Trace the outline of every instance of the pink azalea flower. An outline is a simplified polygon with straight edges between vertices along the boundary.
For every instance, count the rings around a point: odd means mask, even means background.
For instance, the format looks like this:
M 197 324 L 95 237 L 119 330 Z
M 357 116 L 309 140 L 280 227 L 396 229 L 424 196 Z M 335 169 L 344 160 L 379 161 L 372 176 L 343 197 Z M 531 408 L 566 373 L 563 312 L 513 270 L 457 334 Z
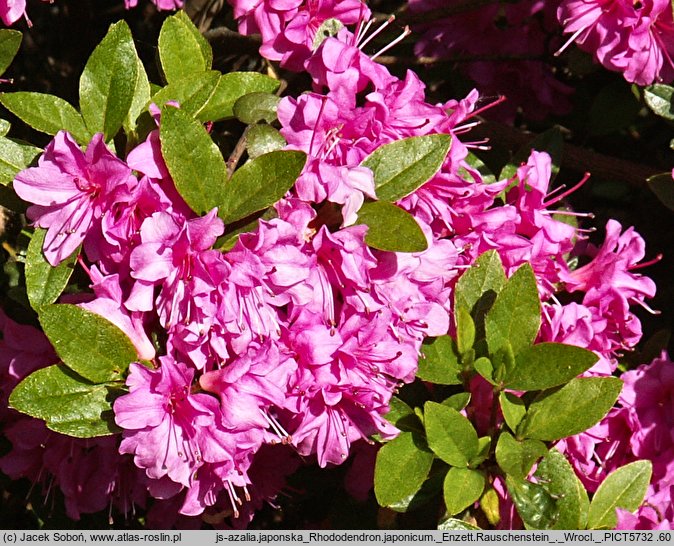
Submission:
M 674 62 L 671 57 L 674 52 L 674 23 L 671 4 L 668 0 L 647 0 L 636 2 L 629 0 L 563 0 L 558 9 L 558 17 L 566 33 L 573 33 L 568 42 L 574 41 L 583 49 L 593 54 L 602 65 L 611 70 L 622 72 L 627 80 L 642 86 L 662 81 L 669 82 L 674 78 Z
M 208 313 L 208 306 L 214 305 L 209 298 L 215 289 L 209 270 L 216 268 L 210 264 L 221 259 L 220 252 L 209 250 L 225 229 L 215 209 L 203 217 L 188 220 L 163 212 L 157 212 L 144 221 L 140 230 L 141 244 L 132 251 L 130 258 L 131 276 L 138 281 L 134 286 L 134 290 L 126 304 L 129 309 L 144 311 L 152 309 L 153 287 L 159 284 L 162 288 L 157 300 L 157 307 L 162 325 L 168 329 L 183 320 L 199 322 L 203 312 Z
M 116 157 L 106 146 L 100 133 L 94 136 L 84 153 L 68 133 L 60 131 L 46 148 L 36 167 L 26 169 L 17 174 L 12 186 L 21 198 L 35 204 L 28 208 L 27 214 L 36 226 L 48 229 L 43 249 L 46 259 L 55 266 L 69 256 L 83 241 L 93 225 L 114 202 L 127 197 L 137 183 L 129 167 Z
M 135 464 L 146 471 L 148 477 L 154 479 L 166 477 L 186 487 L 190 486 L 193 473 L 206 462 L 213 463 L 229 463 L 233 468 L 233 461 L 227 441 L 228 436 L 220 424 L 219 405 L 214 397 L 204 394 L 191 394 L 194 371 L 169 357 L 161 357 L 159 370 L 150 370 L 139 364 L 132 363 L 127 381 L 129 393 L 118 398 L 114 403 L 115 421 L 124 431 L 119 453 L 133 454 Z

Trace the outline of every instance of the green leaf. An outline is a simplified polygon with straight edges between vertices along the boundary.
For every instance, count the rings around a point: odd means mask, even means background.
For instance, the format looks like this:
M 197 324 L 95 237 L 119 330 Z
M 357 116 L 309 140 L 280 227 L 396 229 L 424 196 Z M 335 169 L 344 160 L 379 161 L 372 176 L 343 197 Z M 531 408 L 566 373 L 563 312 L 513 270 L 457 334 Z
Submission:
M 0 137 L 5 137 L 8 133 L 11 127 L 11 124 L 6 120 L 0 119 Z
M 455 288 L 455 300 L 454 309 L 456 314 L 457 308 L 462 306 L 469 310 L 473 318 L 476 329 L 476 339 L 482 339 L 484 335 L 484 315 L 492 306 L 498 294 L 506 283 L 507 279 L 499 256 L 495 249 L 482 254 L 475 262 L 459 279 Z
M 175 101 L 180 105 L 180 109 L 191 114 L 200 121 L 209 121 L 208 119 L 201 116 L 201 114 L 208 104 L 213 99 L 221 77 L 220 73 L 214 70 L 210 70 L 190 75 L 174 81 L 161 89 L 152 97 L 151 101 L 161 108 L 169 101 Z
M 315 35 L 312 45 L 312 51 L 316 51 L 327 37 L 336 36 L 344 26 L 342 22 L 339 19 L 331 18 L 324 21 L 318 29 Z
M 497 296 L 492 306 L 485 316 L 485 334 L 490 353 L 494 354 L 500 349 L 505 348 L 506 342 L 510 343 L 512 350 L 516 354 L 533 343 L 541 324 L 541 313 L 536 278 L 530 265 L 526 262 L 512 276 Z
M 475 341 L 475 333 L 476 335 L 475 325 L 469 311 L 466 307 L 459 305 L 455 310 L 455 315 L 457 334 L 457 340 L 456 340 L 458 352 L 462 355 L 466 353 L 472 348 Z
M 103 317 L 75 305 L 67 304 L 55 304 L 41 307 L 39 314 L 39 319 L 44 331 L 64 364 L 86 379 L 95 383 L 119 380 L 131 362 L 137 361 L 138 357 L 134 346 L 126 335 L 116 326 Z
M 527 477 L 534 463 L 546 454 L 548 450 L 544 443 L 538 440 L 527 440 L 519 441 L 507 432 L 502 432 L 500 436 L 497 444 L 495 453 L 497 462 L 503 471 L 507 474 L 519 479 L 523 479 Z
M 286 145 L 286 140 L 276 128 L 266 124 L 259 124 L 250 127 L 246 135 L 246 139 L 247 143 L 246 147 L 249 157 L 253 159 L 268 153 L 280 150 Z
M 129 27 L 124 20 L 112 25 L 107 34 L 89 57 L 79 82 L 80 109 L 88 130 L 92 133 L 102 132 L 106 141 L 112 138 L 120 128 L 128 113 L 133 101 L 137 78 L 137 55 Z
M 471 460 L 478 454 L 479 449 L 478 436 L 471 422 L 459 412 L 447 406 L 428 401 L 424 406 L 424 424 L 426 429 L 428 444 L 431 449 L 438 457 L 452 466 L 461 467 L 466 467 Z
M 134 48 L 137 69 L 132 101 L 126 116 L 123 122 L 124 131 L 129 135 L 134 134 L 136 130 L 137 122 L 139 116 L 147 107 L 151 99 L 151 86 L 145 69 L 137 53 Z
M 162 155 L 178 191 L 192 209 L 198 214 L 203 215 L 220 204 L 225 187 L 226 173 L 225 162 L 218 148 L 200 122 L 195 119 L 189 114 L 171 106 L 166 106 L 162 109 L 160 131 L 160 136 Z
M 399 398 L 394 395 L 389 402 L 389 411 L 385 416 L 386 420 L 393 425 L 403 431 L 410 431 L 423 432 L 423 429 L 419 420 L 414 411 L 409 405 Z
M 560 128 L 555 126 L 550 129 L 538 135 L 531 141 L 519 149 L 515 154 L 512 159 L 501 171 L 498 178 L 500 180 L 512 178 L 516 173 L 521 164 L 527 162 L 533 150 L 546 152 L 551 156 L 552 162 L 552 171 L 551 182 L 555 178 L 559 171 L 562 155 L 564 142 Z
M 418 363 L 417 378 L 437 384 L 447 385 L 462 384 L 461 371 L 461 366 L 455 351 L 454 343 L 450 336 L 445 335 L 435 338 L 427 338 L 423 343 L 421 347 L 421 357 Z
M 671 172 L 667 172 L 649 177 L 647 181 L 649 187 L 659 200 L 664 205 L 671 210 L 674 210 L 674 181 Z
M 643 89 L 645 102 L 655 114 L 669 120 L 674 120 L 674 105 L 673 101 L 674 89 L 672 86 L 663 84 L 654 84 Z
M 553 441 L 585 431 L 602 419 L 614 404 L 622 388 L 622 380 L 612 377 L 586 377 L 574 379 L 562 387 L 543 392 L 530 405 L 525 417 L 520 424 L 517 431 L 518 436 L 538 439 L 545 441 Z
M 617 523 L 616 509 L 621 508 L 631 512 L 636 511 L 643 500 L 652 475 L 652 463 L 647 460 L 639 460 L 621 467 L 607 476 L 595 493 L 589 508 L 588 519 L 588 529 L 613 529 Z
M 87 438 L 113 434 L 120 430 L 115 426 L 112 405 L 114 394 L 109 385 L 89 383 L 63 365 L 52 365 L 34 372 L 19 383 L 10 396 L 10 406 L 21 412 L 46 421 L 47 427 L 60 433 L 81 438 Z
M 534 475 L 537 480 L 556 502 L 559 516 L 550 528 L 559 530 L 584 529 L 589 501 L 584 487 L 576 475 L 571 465 L 557 449 L 552 448 L 539 463 Z
M 476 372 L 490 383 L 496 385 L 494 378 L 494 368 L 492 363 L 490 359 L 486 357 L 480 357 L 475 361 L 473 366 Z
M 554 499 L 545 489 L 542 485 L 508 476 L 506 478 L 506 485 L 519 514 L 527 529 L 548 529 L 554 526 L 559 516 L 559 510 Z
M 373 173 L 377 198 L 381 201 L 394 202 L 410 194 L 425 183 L 436 174 L 442 165 L 451 145 L 451 135 L 435 134 L 408 138 L 392 142 L 379 147 L 360 164 L 369 168 Z
M 437 528 L 439 530 L 448 531 L 452 530 L 456 531 L 465 530 L 481 530 L 481 528 L 473 525 L 462 520 L 454 518 L 446 518 L 440 522 Z
M 513 431 L 517 430 L 519 424 L 526 414 L 526 408 L 524 402 L 517 396 L 511 393 L 501 392 L 499 396 L 499 400 L 502 412 L 507 425 Z
M 485 461 L 490 456 L 491 440 L 491 436 L 484 436 L 478 438 L 478 454 L 469 461 L 469 465 L 471 468 L 475 468 Z
M 85 125 L 82 117 L 76 109 L 66 101 L 54 95 L 30 92 L 16 92 L 14 93 L 3 93 L 0 97 L 0 102 L 10 111 L 26 123 L 35 129 L 50 135 L 54 135 L 60 130 L 68 131 L 80 144 L 87 144 L 91 136 Z
M 442 491 L 444 477 L 444 473 L 436 472 L 432 469 L 428 477 L 414 494 L 409 495 L 403 500 L 388 505 L 387 508 L 397 512 L 402 513 L 418 510 L 426 505 L 431 501 L 437 500 Z
M 486 482 L 484 474 L 480 471 L 464 468 L 456 468 L 454 467 L 449 469 L 445 477 L 443 490 L 446 509 L 449 515 L 454 515 L 459 513 L 479 499 L 482 494 Z
M 471 393 L 467 392 L 462 392 L 450 396 L 441 402 L 442 404 L 459 411 L 463 410 L 469 403 L 471 398 Z
M 284 196 L 288 190 L 292 187 L 303 168 L 306 160 L 306 155 L 298 151 L 275 151 L 258 157 L 249 161 L 236 171 L 220 193 L 219 215 L 226 224 L 246 217 L 273 204 Z
M 77 252 L 73 254 L 54 268 L 46 261 L 42 251 L 46 233 L 45 229 L 36 228 L 27 249 L 25 265 L 25 275 L 27 295 L 32 307 L 37 311 L 43 306 L 53 303 L 61 294 L 66 286 L 75 266 L 77 256 Z
M 375 466 L 374 485 L 375 496 L 380 505 L 387 506 L 402 501 L 419 490 L 429 473 L 433 460 L 433 455 L 424 444 L 423 440 L 409 432 L 402 432 L 398 437 L 383 446 L 378 452 Z
M 557 343 L 540 343 L 524 349 L 517 354 L 514 370 L 506 376 L 505 387 L 512 390 L 526 391 L 547 389 L 561 385 L 569 381 L 585 371 L 598 361 L 598 357 L 593 352 L 579 347 Z
M 422 252 L 428 248 L 426 237 L 413 216 L 401 208 L 385 201 L 365 202 L 358 212 L 358 224 L 365 224 L 369 227 L 365 239 L 366 244 L 376 249 L 395 252 Z
M 251 72 L 232 72 L 221 76 L 212 97 L 198 115 L 199 119 L 215 121 L 234 117 L 233 107 L 237 100 L 248 94 L 257 92 L 266 93 L 274 93 L 280 85 L 279 81 L 259 73 Z
M 253 92 L 245 95 L 239 98 L 235 103 L 233 107 L 233 113 L 242 122 L 248 124 L 254 124 L 263 121 L 269 123 L 273 123 L 277 118 L 277 108 L 281 98 L 271 93 L 259 92 Z
M 30 165 L 38 155 L 42 153 L 42 150 L 30 145 L 16 142 L 8 138 L 0 137 L 0 184 L 7 185 L 13 181 L 17 173 Z
M 203 37 L 187 15 L 182 10 L 165 20 L 160 31 L 159 40 L 159 57 L 166 80 L 170 83 L 190 75 L 198 74 L 211 68 L 213 57 L 212 49 L 207 40 Z
M 22 40 L 22 33 L 16 30 L 4 29 L 0 29 L 0 75 L 2 75 L 7 69 L 16 55 L 20 47 Z

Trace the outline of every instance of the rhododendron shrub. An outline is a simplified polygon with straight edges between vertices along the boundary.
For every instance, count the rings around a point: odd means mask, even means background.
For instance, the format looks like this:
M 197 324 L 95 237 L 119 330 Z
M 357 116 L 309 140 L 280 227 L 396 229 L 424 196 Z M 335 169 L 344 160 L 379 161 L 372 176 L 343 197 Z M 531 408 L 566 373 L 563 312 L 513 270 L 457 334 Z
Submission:
M 23 91 L 2 93 L 0 101 L 13 115 L 49 138 L 43 149 L 5 135 L 0 137 L 0 180 L 26 213 L 21 279 L 24 325 L 0 310 L 0 424 L 9 446 L 0 458 L 0 470 L 13 480 L 26 479 L 47 496 L 57 487 L 70 519 L 105 510 L 127 522 L 142 513 L 147 525 L 246 527 L 263 507 L 279 505 L 287 481 L 311 464 L 325 473 L 346 467 L 344 489 L 357 499 L 409 514 L 437 503 L 440 528 L 667 528 L 672 520 L 669 469 L 672 463 L 671 364 L 666 355 L 625 372 L 623 355 L 636 348 L 643 334 L 636 308 L 648 309 L 657 287 L 641 270 L 652 262 L 642 236 L 611 218 L 591 240 L 592 214 L 569 210 L 566 199 L 588 181 L 588 174 L 570 188 L 553 184 L 560 163 L 553 146 L 528 145 L 495 176 L 478 155 L 485 142 L 469 135 L 488 102 L 474 89 L 461 98 L 431 102 L 425 82 L 412 70 L 399 74 L 362 51 L 382 30 L 371 31 L 371 10 L 359 1 L 231 2 L 241 33 L 261 35 L 260 53 L 283 69 L 305 72 L 310 91 L 283 96 L 276 71 L 220 73 L 211 45 L 183 11 L 165 17 L 156 49 L 163 86 L 150 81 L 127 23 L 115 22 L 89 58 L 80 77 L 78 109 L 55 95 Z M 507 23 L 527 26 L 550 20 L 550 7 L 530 3 L 505 7 Z M 4 30 L 3 56 L 12 58 L 18 49 L 17 32 Z M 468 27 L 453 32 L 461 47 L 472 46 Z M 492 26 L 495 6 L 484 6 L 484 28 Z M 179 2 L 155 2 L 159 9 L 179 9 Z M 237 137 L 225 159 L 223 141 Z M 546 141 L 562 138 L 553 129 Z

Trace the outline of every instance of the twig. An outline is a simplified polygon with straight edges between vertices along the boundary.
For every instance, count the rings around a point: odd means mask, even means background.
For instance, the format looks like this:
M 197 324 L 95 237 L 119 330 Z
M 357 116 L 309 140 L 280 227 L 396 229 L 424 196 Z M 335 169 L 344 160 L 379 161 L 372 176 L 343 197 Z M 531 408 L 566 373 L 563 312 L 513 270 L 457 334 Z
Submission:
M 234 172 L 236 168 L 241 157 L 246 149 L 247 143 L 247 134 L 251 126 L 249 124 L 244 130 L 242 134 L 229 157 L 226 163 L 227 174 L 227 178 L 230 179 Z

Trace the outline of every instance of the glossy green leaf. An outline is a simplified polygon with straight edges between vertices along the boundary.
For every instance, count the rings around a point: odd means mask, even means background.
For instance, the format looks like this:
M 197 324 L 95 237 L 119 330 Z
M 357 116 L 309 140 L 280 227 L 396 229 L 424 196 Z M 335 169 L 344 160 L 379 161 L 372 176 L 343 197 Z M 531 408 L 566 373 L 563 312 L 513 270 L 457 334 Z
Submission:
M 358 224 L 366 224 L 368 229 L 365 239 L 366 244 L 376 249 L 395 252 L 422 252 L 428 248 L 426 237 L 413 216 L 401 208 L 385 201 L 365 202 L 358 212 Z
M 562 387 L 545 391 L 534 400 L 529 407 L 526 415 L 517 429 L 518 436 L 538 439 L 545 441 L 553 441 L 585 431 L 602 419 L 614 404 L 622 388 L 622 380 L 612 377 L 586 377 L 574 379 Z
M 478 466 L 490 456 L 491 442 L 491 436 L 483 436 L 478 438 L 478 454 L 469 461 L 469 465 L 471 468 L 475 468 Z
M 4 73 L 10 65 L 15 57 L 20 47 L 22 40 L 22 33 L 16 30 L 4 29 L 0 29 L 0 76 Z
M 382 201 L 394 202 L 410 194 L 425 183 L 438 172 L 451 146 L 451 135 L 434 134 L 403 139 L 386 144 L 378 148 L 363 161 L 362 165 L 371 169 L 373 173 L 377 198 Z
M 439 530 L 447 531 L 476 530 L 481 530 L 481 528 L 459 519 L 453 518 L 446 518 L 440 522 L 437 528 Z
M 266 124 L 259 124 L 250 127 L 246 135 L 246 147 L 249 157 L 253 159 L 268 153 L 280 150 L 285 147 L 286 143 L 285 139 L 278 130 L 271 126 Z
M 494 368 L 492 363 L 490 359 L 486 357 L 480 357 L 475 361 L 473 366 L 475 370 L 481 376 L 489 382 L 495 385 L 496 383 L 494 379 Z
M 540 309 L 540 303 L 535 275 L 530 265 L 525 263 L 509 279 L 496 298 L 492 306 L 485 316 L 485 333 L 490 354 L 495 353 L 509 342 L 514 353 L 518 353 L 533 343 L 541 324 Z
M 471 398 L 471 393 L 467 392 L 462 392 L 450 396 L 441 402 L 442 404 L 459 411 L 463 410 L 469 403 Z
M 141 113 L 147 108 L 151 98 L 151 86 L 145 69 L 137 53 L 135 56 L 137 69 L 132 101 L 126 116 L 123 122 L 123 127 L 127 135 L 134 134 L 136 130 L 137 120 Z
M 475 341 L 475 333 L 476 335 L 475 325 L 469 311 L 466 307 L 460 305 L 455 308 L 455 315 L 457 335 L 456 341 L 458 352 L 462 355 L 468 352 L 472 348 Z
M 647 179 L 648 185 L 652 192 L 653 192 L 663 205 L 674 211 L 674 179 L 672 176 L 671 172 L 668 172 L 652 176 Z
M 225 187 L 226 173 L 225 162 L 218 148 L 200 122 L 184 111 L 170 106 L 165 106 L 162 110 L 160 136 L 162 155 L 178 191 L 192 209 L 198 214 L 205 214 L 221 203 Z
M 233 107 L 233 113 L 242 122 L 248 124 L 254 124 L 263 121 L 269 123 L 273 123 L 277 118 L 277 108 L 281 98 L 271 93 L 259 92 L 253 92 L 240 97 L 235 103 Z
M 433 460 L 433 455 L 424 444 L 423 440 L 410 432 L 402 432 L 398 437 L 384 445 L 378 452 L 375 466 L 374 485 L 375 496 L 380 505 L 387 506 L 401 501 L 414 494 L 420 489 L 430 470 Z
M 56 96 L 47 94 L 30 92 L 17 92 L 13 93 L 3 93 L 0 97 L 0 102 L 10 111 L 27 124 L 37 130 L 53 136 L 60 130 L 68 131 L 80 144 L 87 144 L 91 136 L 85 125 L 82 117 L 76 109 L 66 101 Z
M 41 307 L 39 313 L 40 324 L 64 364 L 86 379 L 95 383 L 119 380 L 127 369 L 130 363 L 139 360 L 134 346 L 126 335 L 116 326 L 103 317 L 72 304 L 55 304 Z
M 386 507 L 396 512 L 403 513 L 419 510 L 432 501 L 436 501 L 442 492 L 444 477 L 444 473 L 434 472 L 432 469 L 427 479 L 422 484 L 420 488 L 414 493 L 399 501 L 390 504 Z
M 519 424 L 526 414 L 526 408 L 522 399 L 511 393 L 501 392 L 499 396 L 499 401 L 502 412 L 507 425 L 513 431 L 517 430 Z
M 160 31 L 159 40 L 159 56 L 162 69 L 167 81 L 171 83 L 182 78 L 211 69 L 213 57 L 211 46 L 184 12 L 180 11 L 165 20 Z
M 652 463 L 647 460 L 639 460 L 617 469 L 606 477 L 595 493 L 589 508 L 587 525 L 589 529 L 613 529 L 617 523 L 616 509 L 621 508 L 631 512 L 635 512 L 643 500 L 652 475 Z
M 17 173 L 29 166 L 42 151 L 42 150 L 31 145 L 17 142 L 4 137 L 0 137 L 0 184 L 7 186 L 13 181 Z
M 25 264 L 25 275 L 27 296 L 33 309 L 38 310 L 43 306 L 54 303 L 64 290 L 70 278 L 75 266 L 77 256 L 77 252 L 73 254 L 54 268 L 46 261 L 42 251 L 46 233 L 45 229 L 36 228 L 27 250 Z
M 232 72 L 221 76 L 212 97 L 199 113 L 199 119 L 215 121 L 234 117 L 234 105 L 240 98 L 251 93 L 274 93 L 280 85 L 279 81 L 259 73 L 251 72 Z
M 548 153 L 551 157 L 552 161 L 551 172 L 552 170 L 551 181 L 555 178 L 559 171 L 561 163 L 564 142 L 560 128 L 555 126 L 550 129 L 538 135 L 531 141 L 520 148 L 515 154 L 512 159 L 500 172 L 498 179 L 501 180 L 515 176 L 518 169 L 522 163 L 526 163 L 532 151 L 534 150 Z
M 11 127 L 11 124 L 6 120 L 0 119 L 0 137 L 5 137 L 8 133 Z
M 225 185 L 224 190 L 220 192 L 219 215 L 226 224 L 246 217 L 253 213 L 267 208 L 283 197 L 294 184 L 302 169 L 306 160 L 305 154 L 298 151 L 276 151 L 258 157 L 249 161 L 237 170 Z
M 654 84 L 647 87 L 643 90 L 645 102 L 655 114 L 669 120 L 674 121 L 674 105 L 673 101 L 674 93 L 674 87 L 663 84 Z
M 550 528 L 559 530 L 584 529 L 587 518 L 587 512 L 589 504 L 586 490 L 576 475 L 571 465 L 557 449 L 552 448 L 538 464 L 535 474 L 536 479 L 557 503 L 558 516 Z
M 108 435 L 119 431 L 114 422 L 112 404 L 115 393 L 109 385 L 89 383 L 64 365 L 52 365 L 34 372 L 19 383 L 10 396 L 10 406 L 21 412 L 45 421 L 48 428 L 60 433 L 81 438 L 87 438 Z
M 431 449 L 438 457 L 452 466 L 461 467 L 466 467 L 471 460 L 478 454 L 479 449 L 478 436 L 471 422 L 459 412 L 447 406 L 428 401 L 424 406 L 424 425 L 426 430 L 428 444 Z
M 478 340 L 484 338 L 484 315 L 492 306 L 498 294 L 506 283 L 506 276 L 497 251 L 492 250 L 482 254 L 469 269 L 464 272 L 457 282 L 454 295 L 455 299 L 454 310 L 462 306 L 469 310 L 474 320 L 476 332 L 475 336 Z
M 526 391 L 547 389 L 561 385 L 576 377 L 588 369 L 597 362 L 598 358 L 595 353 L 579 347 L 557 343 L 540 343 L 524 349 L 517 354 L 514 370 L 506 376 L 505 385 L 507 389 Z
M 404 431 L 412 431 L 423 432 L 423 428 L 413 409 L 405 402 L 394 395 L 389 402 L 389 411 L 385 416 L 386 420 L 397 428 Z
M 466 468 L 461 468 L 451 467 L 447 473 L 444 482 L 443 493 L 447 514 L 454 515 L 459 513 L 479 499 L 482 494 L 486 482 L 484 474 L 480 471 Z
M 104 38 L 89 57 L 79 81 L 80 109 L 88 130 L 92 133 L 103 132 L 106 141 L 114 137 L 126 118 L 133 102 L 138 74 L 137 54 L 130 30 L 125 21 L 121 21 L 112 25 Z
M 506 476 L 506 486 L 521 518 L 527 529 L 547 529 L 553 527 L 559 516 L 559 510 L 554 498 L 549 494 L 541 484 L 534 483 L 515 478 L 512 476 Z
M 421 347 L 421 356 L 418 363 L 417 378 L 437 384 L 447 385 L 462 384 L 461 371 L 461 365 L 458 360 L 454 343 L 450 336 L 445 335 L 435 338 L 427 338 L 423 343 Z
M 221 75 L 218 71 L 210 70 L 189 75 L 174 81 L 159 90 L 152 98 L 151 101 L 161 108 L 169 101 L 176 102 L 180 105 L 180 109 L 191 114 L 200 121 L 209 121 L 208 119 L 201 116 L 201 114 L 215 95 Z
M 497 463 L 505 473 L 519 479 L 523 479 L 527 477 L 534 463 L 546 454 L 548 450 L 545 444 L 538 440 L 527 440 L 519 441 L 507 432 L 502 432 L 498 441 L 495 452 Z

